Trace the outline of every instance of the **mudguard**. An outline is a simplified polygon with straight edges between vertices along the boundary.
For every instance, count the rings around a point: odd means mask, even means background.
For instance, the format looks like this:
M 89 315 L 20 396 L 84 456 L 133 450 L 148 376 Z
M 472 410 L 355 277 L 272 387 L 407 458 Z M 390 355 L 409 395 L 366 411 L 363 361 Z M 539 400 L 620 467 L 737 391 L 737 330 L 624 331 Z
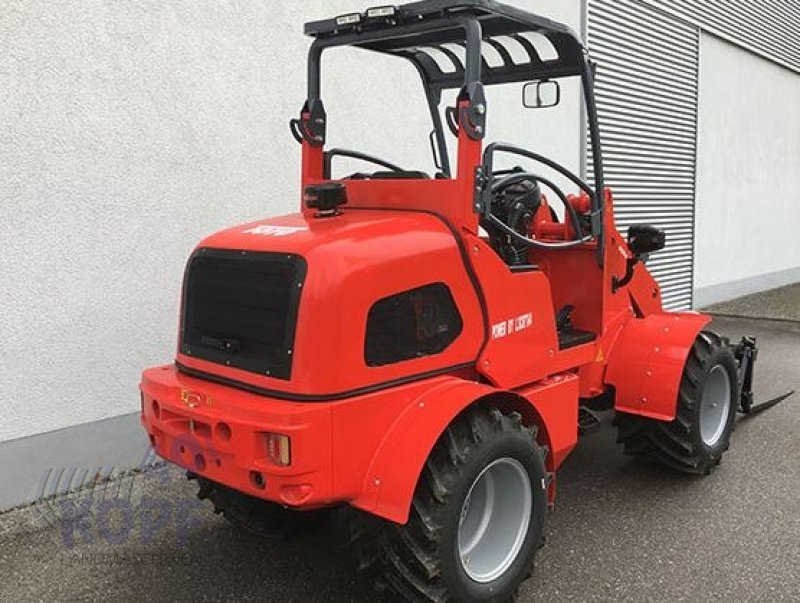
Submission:
M 350 505 L 403 525 L 408 521 L 413 494 L 427 458 L 443 431 L 463 410 L 482 399 L 497 396 L 509 403 L 502 405 L 508 408 L 518 407 L 520 411 L 532 408 L 524 398 L 477 382 L 454 379 L 429 391 L 409 404 L 399 416 L 375 453 L 366 475 L 361 493 Z M 547 432 L 540 426 L 540 438 L 547 441 Z
M 712 320 L 709 316 L 696 313 L 659 313 L 632 320 L 626 324 L 609 353 L 605 382 L 616 389 L 615 410 L 665 421 L 671 421 L 675 418 L 678 392 L 683 371 L 689 352 L 697 335 Z

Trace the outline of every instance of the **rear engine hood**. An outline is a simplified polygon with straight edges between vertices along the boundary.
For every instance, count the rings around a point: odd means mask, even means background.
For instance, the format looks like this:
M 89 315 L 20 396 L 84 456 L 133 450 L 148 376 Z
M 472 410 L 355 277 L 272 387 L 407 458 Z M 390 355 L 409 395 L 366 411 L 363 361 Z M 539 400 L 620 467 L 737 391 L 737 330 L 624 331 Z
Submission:
M 380 240 L 380 248 L 390 255 L 418 253 L 435 240 L 451 247 L 455 242 L 451 232 L 444 221 L 431 214 L 420 212 L 381 210 L 347 210 L 338 216 L 322 218 L 316 218 L 296 213 L 252 222 L 221 231 L 203 240 L 197 247 L 259 251 L 283 252 L 297 254 L 310 260 L 309 256 L 347 249 L 347 255 L 373 253 L 375 249 L 365 249 L 363 245 Z M 412 250 L 407 247 L 392 248 L 392 240 L 407 239 L 412 234 L 417 243 Z
M 338 216 L 323 218 L 295 214 L 249 223 L 219 232 L 201 242 L 187 271 L 178 362 L 186 369 L 259 388 L 270 395 L 292 399 L 341 399 L 360 391 L 473 362 L 483 339 L 484 328 L 477 294 L 466 267 L 458 239 L 444 220 L 427 212 L 351 209 Z M 464 327 L 461 334 L 444 352 L 380 366 L 366 365 L 365 336 L 368 313 L 377 301 L 409 290 L 439 283 L 446 285 L 459 308 Z

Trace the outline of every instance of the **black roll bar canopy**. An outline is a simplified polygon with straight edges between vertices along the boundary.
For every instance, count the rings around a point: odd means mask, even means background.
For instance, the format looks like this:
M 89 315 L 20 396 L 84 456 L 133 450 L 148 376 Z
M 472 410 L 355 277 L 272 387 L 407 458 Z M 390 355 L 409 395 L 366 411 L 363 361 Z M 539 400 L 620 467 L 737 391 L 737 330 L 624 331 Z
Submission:
M 443 89 L 461 88 L 460 98 L 470 99 L 471 122 L 482 124 L 485 107 L 482 86 L 560 77 L 579 76 L 583 87 L 591 142 L 595 184 L 592 196 L 594 234 L 602 229 L 603 192 L 604 182 L 597 112 L 593 91 L 594 75 L 586 50 L 576 33 L 568 26 L 493 0 L 422 0 L 398 6 L 384 6 L 358 13 L 307 23 L 303 31 L 314 39 L 309 53 L 308 68 L 308 97 L 303 111 L 311 116 L 306 122 L 306 129 L 311 135 L 307 140 L 316 146 L 324 143 L 324 111 L 320 97 L 321 56 L 324 49 L 337 46 L 353 46 L 407 59 L 414 64 L 422 78 L 435 129 L 440 156 L 446 158 L 446 147 L 438 107 Z M 543 56 L 531 38 L 531 34 L 546 37 L 556 56 Z M 484 55 L 483 45 L 493 48 L 501 63 L 489 64 Z M 468 134 L 482 139 L 482 127 Z M 446 58 L 447 68 L 442 67 L 441 56 Z M 449 176 L 449 167 L 446 161 L 444 170 Z M 454 46 L 464 50 L 455 53 Z
M 436 90 L 459 88 L 479 78 L 475 70 L 480 69 L 480 81 L 487 85 L 581 74 L 584 57 L 583 45 L 571 28 L 548 19 L 490 0 L 425 0 L 398 6 L 393 16 L 372 20 L 366 18 L 343 26 L 336 18 L 306 23 L 305 34 L 316 38 L 315 45 L 320 48 L 331 46 L 350 45 L 409 59 L 417 66 L 427 85 Z M 494 49 L 502 61 L 500 65 L 490 65 L 480 54 L 480 44 L 477 44 L 478 56 L 474 66 L 468 55 L 465 62 L 453 49 L 453 44 L 469 50 L 470 45 L 465 43 L 465 24 L 468 20 L 479 23 L 482 40 Z M 555 51 L 556 58 L 543 58 L 530 38 L 530 32 L 547 38 Z M 443 70 L 435 55 L 446 56 L 453 68 Z M 522 47 L 527 60 L 514 62 L 521 54 L 511 46 Z

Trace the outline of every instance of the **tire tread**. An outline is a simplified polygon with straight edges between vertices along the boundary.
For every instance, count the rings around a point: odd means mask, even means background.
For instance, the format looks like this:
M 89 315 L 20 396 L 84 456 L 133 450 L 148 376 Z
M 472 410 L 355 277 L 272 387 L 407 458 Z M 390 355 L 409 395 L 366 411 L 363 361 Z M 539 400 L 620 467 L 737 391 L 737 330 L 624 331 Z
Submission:
M 474 447 L 500 432 L 519 432 L 530 438 L 530 443 L 546 456 L 548 450 L 538 445 L 535 439 L 536 429 L 524 426 L 517 412 L 507 415 L 492 407 L 471 408 L 446 429 L 427 461 L 413 499 L 408 523 L 403 526 L 381 521 L 371 521 L 371 529 L 351 531 L 358 534 L 353 543 L 359 551 L 358 557 L 374 560 L 368 565 L 362 565 L 361 569 L 371 572 L 370 578 L 379 590 L 387 591 L 404 600 L 434 603 L 445 603 L 452 600 L 445 586 L 441 581 L 442 569 L 440 548 L 444 506 L 453 494 L 454 487 L 462 476 L 465 461 Z M 355 512 L 352 519 L 356 523 L 365 519 L 376 519 L 364 513 Z
M 675 419 L 668 423 L 624 413 L 617 413 L 616 421 L 618 432 L 617 441 L 622 444 L 624 453 L 629 456 L 651 459 L 673 470 L 694 475 L 708 475 L 720 461 L 722 454 L 727 448 L 727 442 L 719 452 L 710 454 L 698 444 L 698 428 L 693 418 L 701 393 L 700 387 L 714 357 L 720 349 L 727 349 L 727 340 L 711 331 L 702 331 L 696 339 L 689 353 L 680 383 Z M 730 411 L 735 413 L 735 400 Z

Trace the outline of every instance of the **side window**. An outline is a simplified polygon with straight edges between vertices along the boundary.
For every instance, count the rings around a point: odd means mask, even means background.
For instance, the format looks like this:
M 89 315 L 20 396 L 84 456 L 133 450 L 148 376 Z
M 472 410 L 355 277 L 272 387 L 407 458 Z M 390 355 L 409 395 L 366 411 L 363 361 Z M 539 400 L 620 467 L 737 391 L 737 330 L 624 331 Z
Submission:
M 435 283 L 400 293 L 380 300 L 373 305 L 368 314 L 365 343 L 365 361 L 368 366 L 380 366 L 439 353 L 448 347 L 462 331 L 463 322 L 448 287 L 442 283 Z

